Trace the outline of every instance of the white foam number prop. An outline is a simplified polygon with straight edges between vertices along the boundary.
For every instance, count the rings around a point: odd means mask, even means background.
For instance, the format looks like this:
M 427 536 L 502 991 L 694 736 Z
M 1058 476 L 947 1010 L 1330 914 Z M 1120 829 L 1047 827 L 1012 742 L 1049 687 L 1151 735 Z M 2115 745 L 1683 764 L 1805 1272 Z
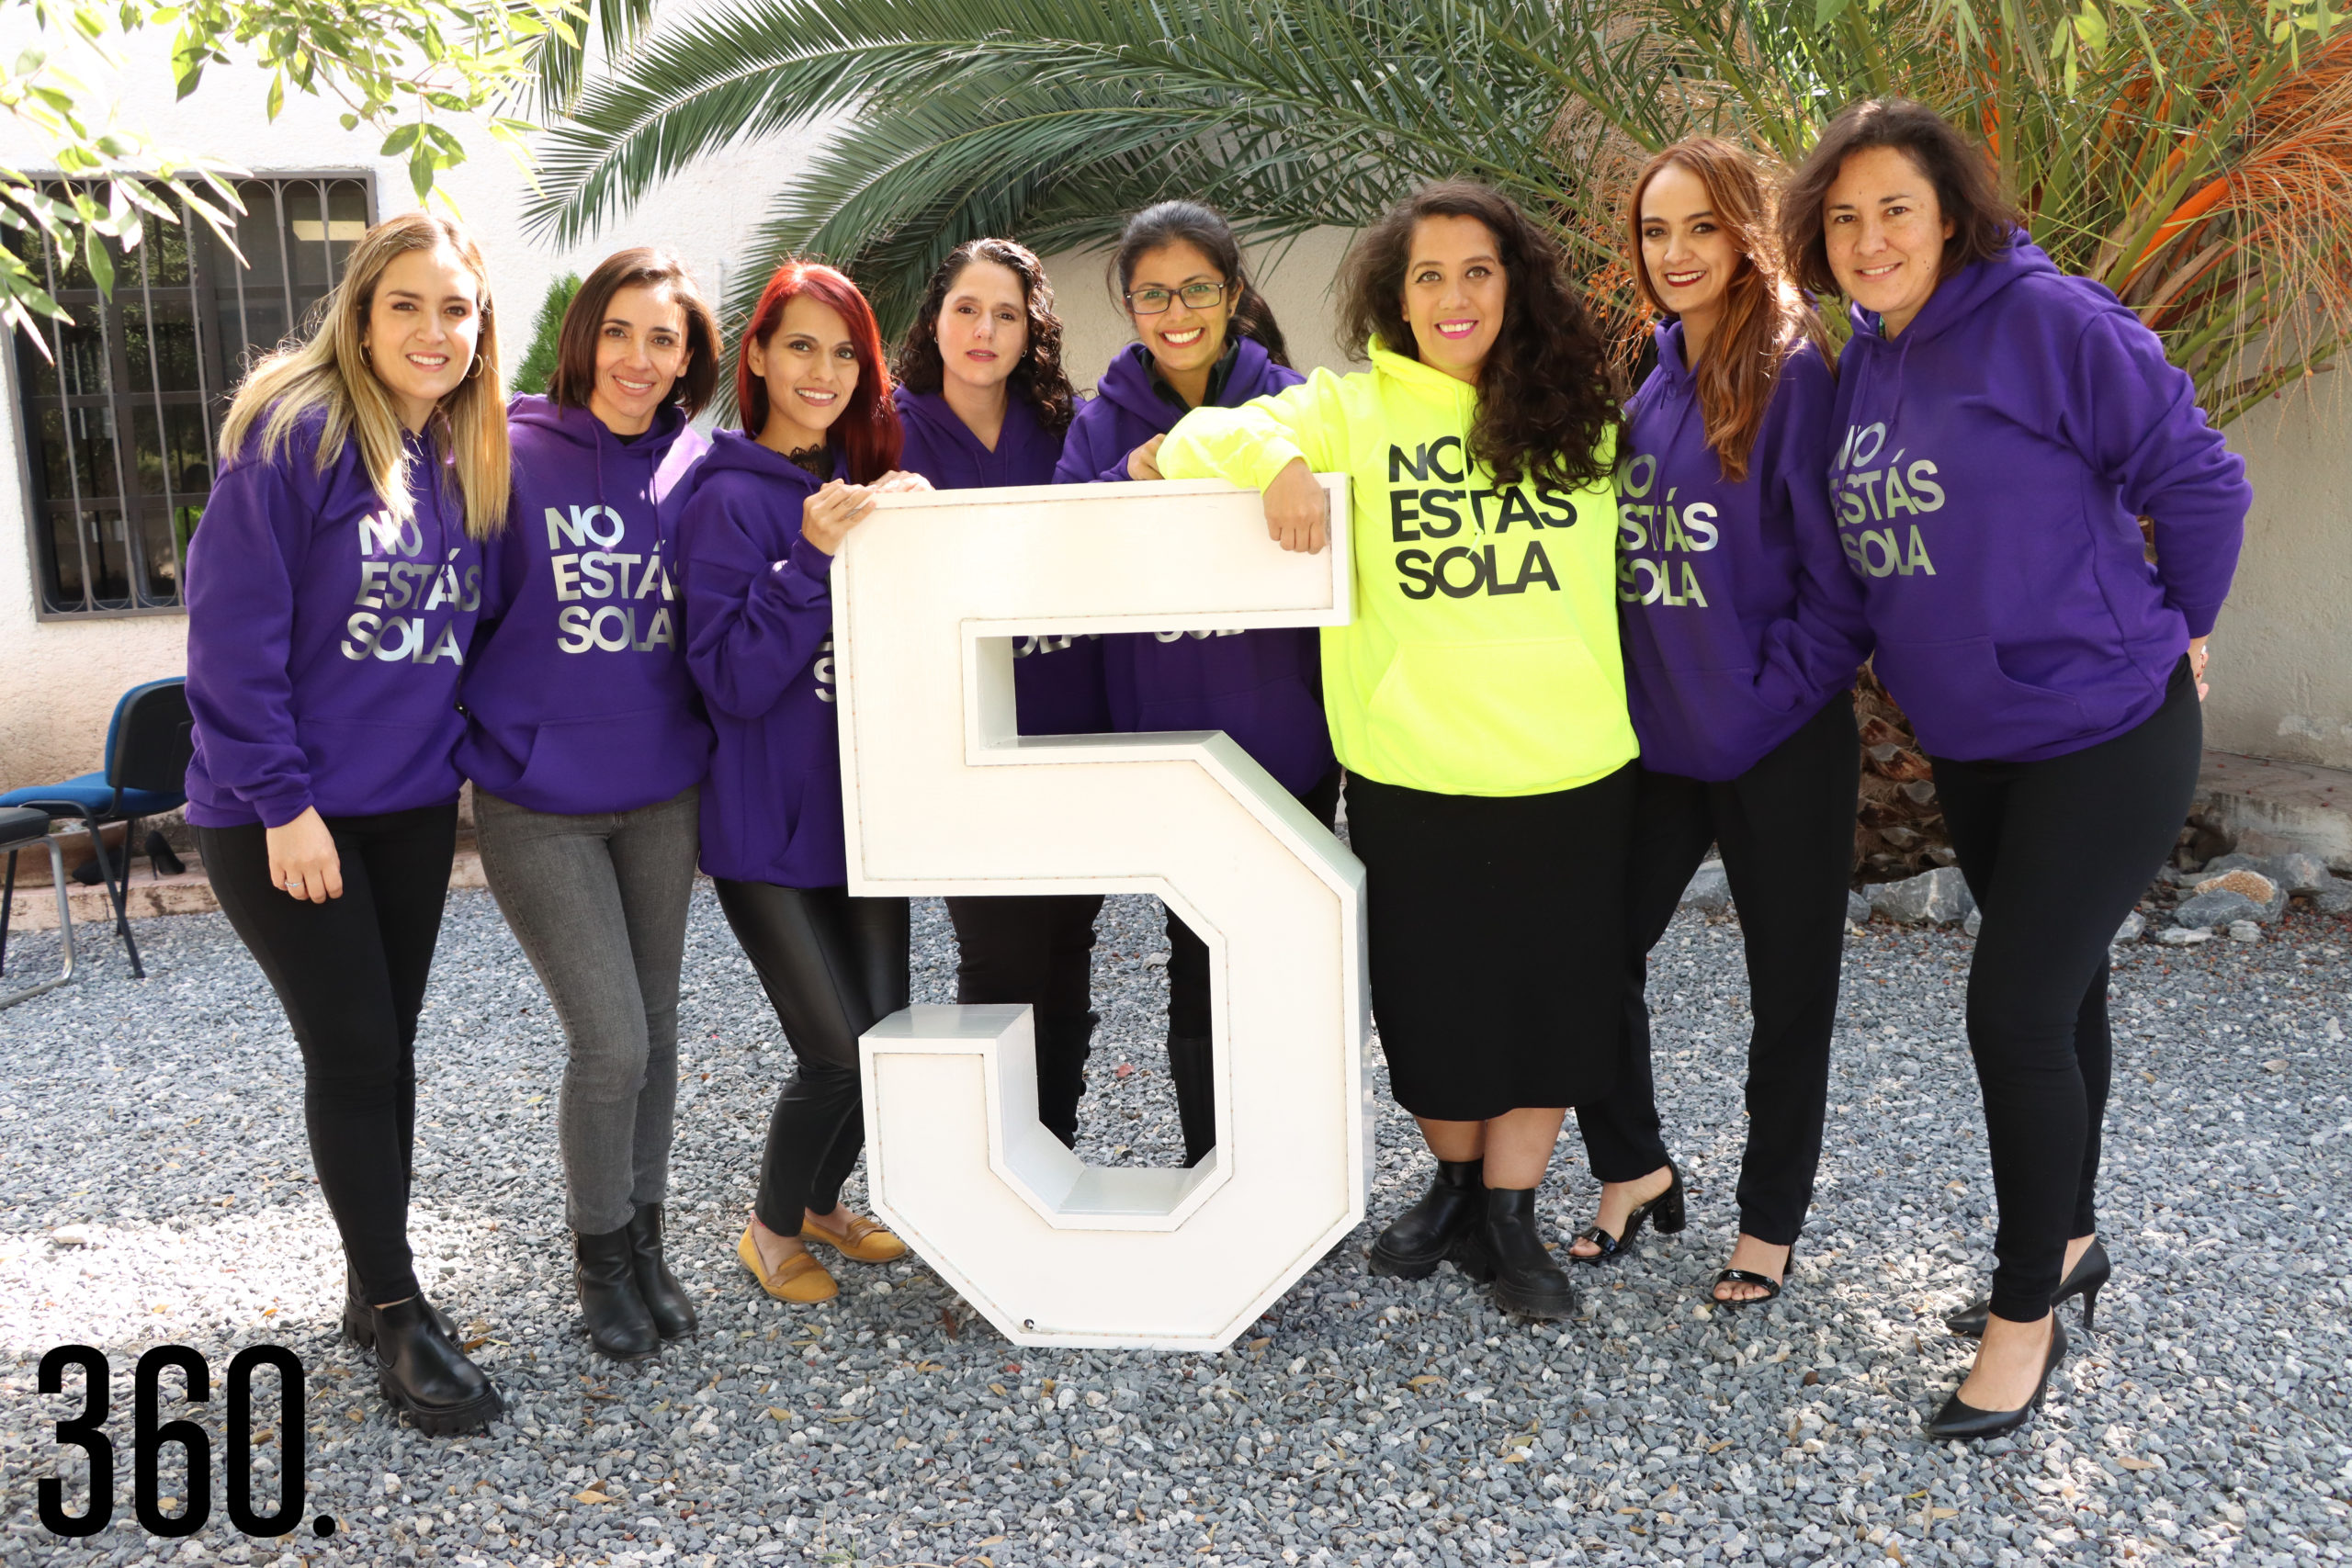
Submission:
M 1213 1349 L 1229 1342 L 1363 1216 L 1373 1148 L 1362 1056 L 1366 1025 L 1362 864 L 1222 732 L 1030 739 L 1016 735 L 1011 639 L 1035 635 L 1343 625 L 1351 612 L 1347 540 L 1316 555 L 1283 553 L 1268 539 L 1260 497 L 1210 481 L 1032 488 L 893 497 L 850 536 L 834 570 L 835 640 L 851 893 L 866 896 L 1156 893 L 1204 940 L 1212 958 L 1218 1140 L 1214 1155 L 1193 1170 L 1087 1166 L 1036 1122 L 1034 1043 L 1028 1008 L 919 1006 L 887 1018 L 863 1038 L 869 1195 L 881 1216 L 1007 1337 L 1021 1344 Z M 1333 518 L 1348 517 L 1343 477 L 1329 476 Z

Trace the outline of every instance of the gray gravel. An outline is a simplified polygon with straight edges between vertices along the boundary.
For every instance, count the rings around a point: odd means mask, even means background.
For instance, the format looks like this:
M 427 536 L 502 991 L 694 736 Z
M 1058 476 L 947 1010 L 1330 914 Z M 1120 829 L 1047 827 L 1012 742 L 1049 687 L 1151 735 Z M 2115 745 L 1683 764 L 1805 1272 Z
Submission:
M 1658 953 L 1659 1069 L 1677 1151 L 1695 1179 L 1692 1227 L 1594 1277 L 1581 1320 L 1540 1330 L 1495 1314 L 1450 1269 L 1419 1284 L 1368 1277 L 1360 1230 L 1225 1355 L 1023 1351 L 1001 1340 L 918 1263 L 845 1270 L 843 1295 L 817 1310 L 767 1303 L 731 1258 L 770 1098 L 785 1062 L 777 1029 L 707 891 L 695 906 L 672 1251 L 703 1303 L 705 1336 L 648 1369 L 616 1369 L 590 1356 L 570 1304 L 552 1116 L 560 1047 L 547 1004 L 485 894 L 455 896 L 423 1032 L 423 1164 L 415 1229 L 430 1289 L 470 1325 L 514 1411 L 487 1438 L 430 1440 L 390 1423 L 359 1357 L 331 1332 L 342 1274 L 300 1140 L 296 1057 L 264 981 L 217 916 L 146 922 L 151 980 L 134 984 L 105 943 L 74 986 L 0 1015 L 0 1563 L 2281 1563 L 2339 1561 L 2352 1543 L 2346 1192 L 2352 1192 L 2352 928 L 2300 907 L 2255 942 L 2123 949 L 2103 1231 L 2120 1269 L 2088 1339 L 2023 1438 L 1973 1450 L 1923 1444 L 1915 1430 L 1967 1361 L 1936 1318 L 1971 1294 L 1987 1269 L 1992 1202 L 1959 1015 L 1968 942 L 1957 931 L 1871 926 L 1852 935 L 1822 1194 L 1787 1296 L 1765 1310 L 1710 1311 L 1700 1296 L 1730 1240 L 1745 1007 L 1736 921 L 1685 912 Z M 219 1379 L 236 1347 L 283 1342 L 309 1367 L 309 1505 L 342 1530 L 244 1543 L 221 1512 L 190 1542 L 150 1540 L 130 1520 L 130 1365 L 143 1347 L 174 1340 L 203 1349 Z M 1159 1055 L 1157 909 L 1125 898 L 1107 916 L 1096 977 L 1106 1017 L 1089 1127 L 1091 1158 L 1173 1162 L 1178 1140 Z M 35 1483 L 60 1464 L 49 1427 L 79 1401 L 34 1392 L 41 1351 L 74 1339 L 106 1348 L 115 1364 L 119 1522 L 86 1544 L 50 1539 L 33 1515 Z M 1385 1120 L 1375 1216 L 1391 1215 L 1427 1178 L 1407 1122 Z M 946 998 L 953 944 L 935 904 L 918 908 L 918 996 Z M 1593 1190 L 1572 1137 L 1563 1147 L 1548 1212 L 1563 1235 L 1587 1222 Z M 11 942 L 11 968 L 47 957 L 39 937 Z

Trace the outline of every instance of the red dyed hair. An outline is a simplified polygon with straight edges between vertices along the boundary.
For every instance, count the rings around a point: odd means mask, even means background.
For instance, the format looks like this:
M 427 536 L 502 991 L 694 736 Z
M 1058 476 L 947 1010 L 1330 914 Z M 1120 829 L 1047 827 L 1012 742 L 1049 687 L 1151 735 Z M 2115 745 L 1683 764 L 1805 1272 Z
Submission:
M 745 433 L 756 438 L 769 418 L 766 382 L 751 372 L 743 345 L 756 342 L 764 348 L 779 326 L 786 309 L 792 300 L 806 294 L 836 312 L 847 327 L 859 370 L 857 382 L 840 418 L 828 431 L 827 446 L 844 454 L 850 480 L 868 484 L 897 467 L 903 440 L 876 320 L 866 299 L 850 278 L 833 267 L 794 260 L 780 265 L 764 288 L 738 344 L 736 379 L 737 405 Z

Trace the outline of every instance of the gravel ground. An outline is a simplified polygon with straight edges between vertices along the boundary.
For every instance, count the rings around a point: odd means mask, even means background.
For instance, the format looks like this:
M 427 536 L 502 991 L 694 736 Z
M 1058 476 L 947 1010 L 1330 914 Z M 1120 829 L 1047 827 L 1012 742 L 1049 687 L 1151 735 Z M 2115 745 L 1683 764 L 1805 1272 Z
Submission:
M 918 1263 L 846 1270 L 842 1296 L 815 1310 L 767 1303 L 730 1257 L 783 1052 L 778 1031 L 707 890 L 694 910 L 672 1253 L 703 1303 L 704 1337 L 637 1371 L 593 1359 L 571 1307 L 552 1117 L 560 1047 L 545 1000 L 484 893 L 454 896 L 424 1025 L 418 1242 L 428 1287 L 469 1325 L 513 1411 L 486 1438 L 431 1440 L 390 1423 L 360 1358 L 332 1331 L 343 1276 L 300 1140 L 296 1059 L 270 992 L 218 916 L 147 921 L 143 985 L 105 942 L 75 985 L 0 1015 L 0 1562 L 1202 1564 L 2238 1562 L 2337 1562 L 2352 1544 L 2346 1192 L 2352 1190 L 2352 927 L 2300 909 L 2259 943 L 2131 949 L 2116 979 L 2120 1066 L 2110 1116 L 2104 1232 L 2120 1272 L 2041 1418 L 2018 1439 L 1967 1450 L 1915 1435 L 1968 1357 L 1938 1325 L 1988 1268 L 1991 1198 L 1958 1011 L 1968 944 L 1957 932 L 1873 926 L 1851 937 L 1822 1193 L 1787 1296 L 1760 1311 L 1711 1311 L 1699 1298 L 1729 1243 L 1745 1012 L 1736 924 L 1685 913 L 1658 953 L 1660 1080 L 1696 1201 L 1692 1228 L 1594 1278 L 1582 1319 L 1542 1330 L 1496 1314 L 1450 1268 L 1417 1284 L 1368 1277 L 1360 1230 L 1225 1355 L 1023 1351 L 1002 1341 Z M 190 1540 L 153 1540 L 130 1521 L 130 1364 L 144 1347 L 176 1340 L 204 1351 L 218 1381 L 238 1346 L 282 1342 L 308 1366 L 308 1517 L 332 1514 L 340 1530 L 245 1542 L 221 1511 Z M 1157 909 L 1122 898 L 1106 917 L 1096 979 L 1105 1015 L 1089 1156 L 1172 1163 L 1178 1141 L 1159 1055 Z M 80 1401 L 35 1392 L 41 1352 L 66 1340 L 102 1346 L 114 1359 L 118 1522 L 84 1543 L 48 1537 L 34 1514 L 36 1481 L 61 1464 L 51 1427 Z M 1427 1178 L 1408 1123 L 1387 1116 L 1374 1214 L 1392 1215 Z M 953 943 L 936 904 L 918 906 L 917 996 L 946 999 Z M 1594 1190 L 1569 1139 L 1547 1205 L 1563 1237 L 1587 1221 Z M 274 1505 L 273 1442 L 257 1449 L 257 1503 Z M 37 936 L 11 942 L 11 968 L 47 957 Z M 220 1486 L 220 1400 L 205 1409 Z

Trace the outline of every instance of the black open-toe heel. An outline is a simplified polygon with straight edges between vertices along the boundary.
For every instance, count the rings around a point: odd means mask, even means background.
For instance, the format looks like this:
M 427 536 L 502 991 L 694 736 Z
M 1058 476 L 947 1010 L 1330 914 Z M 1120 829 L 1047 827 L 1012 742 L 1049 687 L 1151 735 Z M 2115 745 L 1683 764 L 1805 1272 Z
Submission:
M 2086 1332 L 2092 1328 L 2097 1295 L 2112 1276 L 2111 1261 L 2100 1241 L 2095 1238 L 2052 1297 L 2052 1309 L 2078 1293 L 2083 1299 L 2082 1326 Z M 1989 1314 L 1990 1300 L 1988 1296 L 1946 1316 L 1947 1330 L 1959 1337 L 1982 1337 Z
M 1634 1208 L 1628 1215 L 1623 1237 L 1611 1235 L 1597 1224 L 1579 1233 L 1574 1240 L 1592 1243 L 1599 1250 L 1593 1255 L 1577 1254 L 1572 1247 L 1566 1255 L 1578 1264 L 1598 1265 L 1615 1260 L 1628 1250 L 1645 1222 L 1660 1234 L 1679 1234 L 1687 1224 L 1686 1193 L 1679 1167 L 1669 1158 L 1667 1165 L 1670 1174 L 1669 1187 L 1656 1198 Z
M 1783 1260 L 1781 1280 L 1777 1280 L 1756 1271 L 1727 1268 L 1720 1270 L 1707 1290 L 1706 1300 L 1714 1306 L 1741 1307 L 1762 1304 L 1776 1298 L 1782 1292 L 1784 1282 L 1793 1265 L 1794 1244 L 1791 1243 Z M 1717 1297 L 1715 1291 L 1726 1283 L 1749 1285 L 1760 1288 L 1765 1293 L 1759 1296 L 1740 1298 Z
M 2053 1315 L 2052 1319 L 2052 1339 L 2043 1371 L 2033 1394 L 2025 1405 L 2014 1411 L 1983 1411 L 1963 1403 L 1955 1390 L 1934 1417 L 1923 1424 L 1923 1434 L 1936 1439 L 1979 1440 L 2003 1435 L 2024 1426 L 2043 1403 L 2051 1373 L 2064 1358 L 2068 1347 L 2068 1338 Z

